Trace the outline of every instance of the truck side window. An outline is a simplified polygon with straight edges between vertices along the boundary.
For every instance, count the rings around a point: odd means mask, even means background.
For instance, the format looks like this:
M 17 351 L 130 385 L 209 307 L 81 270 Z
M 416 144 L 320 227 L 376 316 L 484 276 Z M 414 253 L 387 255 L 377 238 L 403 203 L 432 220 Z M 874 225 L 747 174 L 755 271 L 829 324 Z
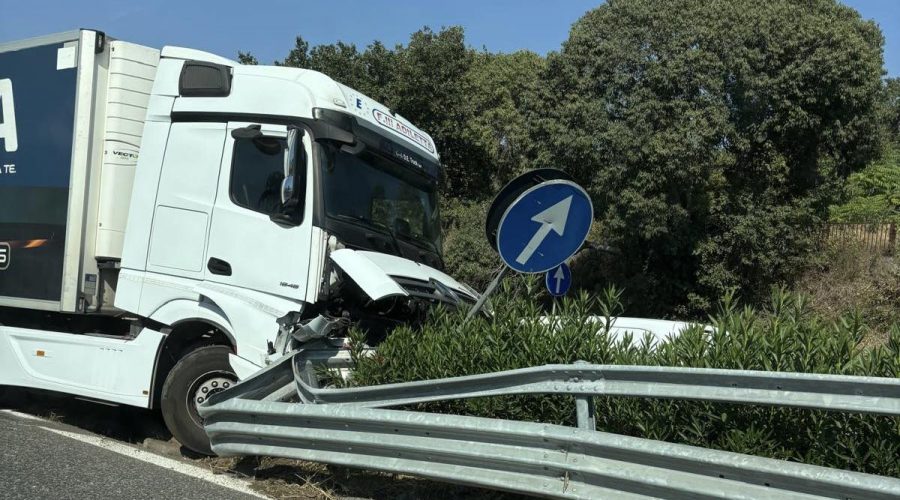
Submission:
M 281 185 L 284 178 L 284 150 L 287 142 L 282 138 L 262 137 L 253 139 L 235 139 L 230 186 L 230 195 L 233 202 L 240 206 L 269 215 L 280 212 L 282 206 L 280 197 Z

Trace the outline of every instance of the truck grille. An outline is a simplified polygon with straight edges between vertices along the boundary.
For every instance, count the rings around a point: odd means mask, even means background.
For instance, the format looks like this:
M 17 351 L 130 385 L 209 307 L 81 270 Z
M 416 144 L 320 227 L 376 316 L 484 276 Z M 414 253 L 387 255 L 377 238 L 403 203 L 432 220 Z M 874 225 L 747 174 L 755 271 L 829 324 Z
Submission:
M 412 279 L 404 277 L 391 276 L 410 296 L 427 300 L 441 302 L 456 306 L 461 302 L 474 305 L 475 299 L 466 293 L 454 290 L 434 280 L 427 281 Z

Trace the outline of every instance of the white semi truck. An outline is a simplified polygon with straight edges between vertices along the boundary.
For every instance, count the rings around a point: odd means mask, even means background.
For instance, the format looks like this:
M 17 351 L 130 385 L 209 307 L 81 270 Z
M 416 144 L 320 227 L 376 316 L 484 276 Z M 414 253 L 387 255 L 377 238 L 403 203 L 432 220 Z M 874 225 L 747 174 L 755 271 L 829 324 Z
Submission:
M 359 323 L 376 338 L 400 322 L 420 317 L 430 302 L 474 302 L 478 293 L 442 272 L 440 223 L 436 188 L 442 171 L 433 138 L 384 106 L 316 71 L 283 67 L 245 66 L 202 51 L 173 47 L 158 50 L 109 38 L 100 31 L 83 30 L 0 44 L 0 385 L 52 390 L 94 400 L 160 409 L 170 430 L 183 445 L 202 453 L 210 449 L 195 407 L 209 396 L 281 356 L 287 337 L 316 339 L 328 331 L 331 345 L 338 347 L 346 326 Z

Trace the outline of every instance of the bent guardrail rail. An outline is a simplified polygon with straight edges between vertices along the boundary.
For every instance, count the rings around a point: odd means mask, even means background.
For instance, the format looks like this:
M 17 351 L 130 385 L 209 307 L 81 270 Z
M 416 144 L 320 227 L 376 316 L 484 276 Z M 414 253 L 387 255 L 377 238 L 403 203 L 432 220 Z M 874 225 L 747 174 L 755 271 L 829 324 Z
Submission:
M 214 395 L 200 409 L 214 451 L 221 455 L 270 455 L 421 476 L 456 483 L 559 498 L 695 498 L 900 498 L 900 479 L 891 478 L 594 431 L 590 396 L 654 397 L 789 406 L 891 415 L 900 415 L 900 379 L 665 367 L 587 365 L 554 365 L 465 377 L 347 389 L 318 389 L 305 382 L 310 354 L 301 351 L 277 362 L 230 389 Z M 383 407 L 449 399 L 535 393 L 566 394 L 576 397 L 579 423 L 576 427 L 389 409 Z
M 303 401 L 309 403 L 349 403 L 372 407 L 386 407 L 444 400 L 522 394 L 558 394 L 637 397 L 759 404 L 889 415 L 900 415 L 900 380 L 875 377 L 853 377 L 836 375 L 652 366 L 604 365 L 574 364 L 570 365 L 550 365 L 469 376 L 336 390 L 315 388 L 305 383 L 301 377 L 295 377 L 297 391 Z M 303 362 L 302 354 L 294 359 L 295 374 Z

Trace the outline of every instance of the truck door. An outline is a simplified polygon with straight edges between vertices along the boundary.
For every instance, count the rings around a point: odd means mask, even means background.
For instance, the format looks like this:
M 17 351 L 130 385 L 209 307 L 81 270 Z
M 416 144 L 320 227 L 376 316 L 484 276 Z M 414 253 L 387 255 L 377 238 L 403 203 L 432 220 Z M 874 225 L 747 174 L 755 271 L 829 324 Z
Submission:
M 261 136 L 253 138 L 233 138 L 232 131 L 254 124 L 248 123 L 228 122 L 217 194 L 212 218 L 205 272 L 205 280 L 299 300 L 305 300 L 310 261 L 312 224 L 311 209 L 311 182 L 305 182 L 310 176 L 311 145 L 308 133 L 303 136 L 302 168 L 298 167 L 303 195 L 301 201 L 302 213 L 299 225 L 291 225 L 273 220 L 271 216 L 281 210 L 281 184 L 285 176 L 284 164 L 287 130 L 285 126 L 261 124 Z

